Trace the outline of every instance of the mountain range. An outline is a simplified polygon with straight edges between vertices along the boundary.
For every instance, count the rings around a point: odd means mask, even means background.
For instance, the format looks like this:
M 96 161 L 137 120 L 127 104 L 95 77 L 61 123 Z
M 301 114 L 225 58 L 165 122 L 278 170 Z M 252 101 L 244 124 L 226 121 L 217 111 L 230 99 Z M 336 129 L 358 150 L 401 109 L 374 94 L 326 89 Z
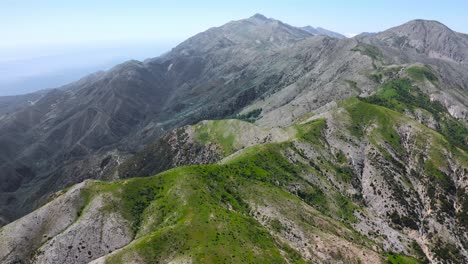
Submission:
M 129 61 L 59 88 L 18 96 L 0 97 L 0 224 L 0 263 L 378 263 L 463 263 L 468 261 L 468 156 L 466 152 L 468 144 L 468 35 L 456 32 L 436 21 L 417 20 L 374 34 L 363 34 L 350 38 L 319 28 L 300 28 L 257 14 L 252 17 L 209 29 L 186 40 L 162 56 L 141 61 Z
M 334 38 L 343 39 L 347 37 L 339 33 L 335 32 L 319 27 L 315 28 L 311 26 L 306 26 L 301 28 L 302 29 L 314 35 L 319 35 L 328 36 Z

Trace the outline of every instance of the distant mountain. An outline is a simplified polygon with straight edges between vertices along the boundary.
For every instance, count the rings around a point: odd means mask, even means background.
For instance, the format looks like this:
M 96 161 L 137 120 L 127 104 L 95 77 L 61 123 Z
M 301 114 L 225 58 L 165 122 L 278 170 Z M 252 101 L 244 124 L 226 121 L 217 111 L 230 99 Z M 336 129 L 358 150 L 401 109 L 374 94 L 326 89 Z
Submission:
M 311 26 L 305 26 L 300 28 L 314 35 L 319 35 L 328 36 L 334 38 L 343 39 L 347 37 L 339 33 L 335 32 L 319 27 L 315 28 Z
M 465 34 L 458 33 L 451 30 L 451 29 L 437 21 L 414 20 L 400 26 L 392 28 L 383 32 L 377 34 L 375 38 L 399 48 L 411 48 L 432 58 L 449 59 L 460 63 L 467 64 L 468 55 L 468 51 L 466 48 L 468 45 L 468 39 Z
M 0 223 L 9 224 L 0 229 L 0 262 L 67 263 L 105 263 L 134 262 L 138 263 L 245 262 L 288 263 L 306 261 L 322 263 L 452 262 L 468 259 L 466 242 L 467 196 L 468 75 L 466 35 L 454 32 L 438 22 L 418 20 L 375 34 L 362 34 L 353 38 L 336 38 L 310 33 L 277 20 L 258 15 L 209 29 L 190 38 L 160 57 L 123 63 L 107 71 L 98 72 L 60 88 L 20 97 L 0 97 Z

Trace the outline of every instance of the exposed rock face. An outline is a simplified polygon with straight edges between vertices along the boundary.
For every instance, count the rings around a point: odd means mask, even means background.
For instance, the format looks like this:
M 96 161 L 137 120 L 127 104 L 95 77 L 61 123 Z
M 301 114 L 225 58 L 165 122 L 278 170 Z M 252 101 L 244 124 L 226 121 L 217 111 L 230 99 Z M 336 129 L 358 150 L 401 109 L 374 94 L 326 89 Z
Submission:
M 329 210 L 335 214 L 323 221 L 344 221 L 348 226 L 343 234 L 356 231 L 379 245 L 374 247 L 363 242 L 354 245 L 351 238 L 343 240 L 331 231 L 319 238 L 309 236 L 311 224 L 284 217 L 277 220 L 291 232 L 274 231 L 270 225 L 271 211 L 279 213 L 280 209 L 260 204 L 245 193 L 239 199 L 258 209 L 253 219 L 308 260 L 323 262 L 337 260 L 335 253 L 344 256 L 342 262 L 357 261 L 350 252 L 359 247 L 371 259 L 382 258 L 382 251 L 392 251 L 417 257 L 421 252 L 431 261 L 466 258 L 466 188 L 466 130 L 468 77 L 466 36 L 433 21 L 413 21 L 377 34 L 364 34 L 352 39 L 340 39 L 313 35 L 303 30 L 260 15 L 210 29 L 187 40 L 163 56 L 142 62 L 129 61 L 106 72 L 99 72 L 62 88 L 19 98 L 0 98 L 0 225 L 12 221 L 45 203 L 47 197 L 56 191 L 87 179 L 111 180 L 140 176 L 150 176 L 168 169 L 185 165 L 222 163 L 221 167 L 243 158 L 251 147 L 274 142 L 282 146 L 282 153 L 291 165 L 307 167 L 306 173 L 295 171 L 296 182 L 273 182 L 305 203 L 320 196 L 320 192 L 327 194 Z M 0 234 L 8 241 L 0 246 L 0 261 L 33 260 L 38 263 L 69 262 L 83 263 L 108 255 L 109 259 L 123 255 L 128 262 L 144 262 L 140 255 L 116 250 L 137 243 L 131 221 L 125 211 L 107 210 L 122 197 L 98 189 L 90 202 L 78 194 L 85 182 L 36 211 L 1 229 Z M 371 107 L 353 118 L 354 107 L 342 105 L 344 99 L 356 96 L 367 97 L 369 102 L 389 107 L 415 120 L 392 113 L 383 115 L 391 121 L 384 125 L 380 116 L 367 120 L 369 111 L 388 111 Z M 321 116 L 326 117 L 328 126 L 324 135 L 312 133 L 305 144 L 300 135 L 303 131 L 295 126 Z M 339 195 L 344 195 L 363 210 L 346 215 L 352 222 L 336 215 L 340 205 Z M 228 117 L 246 118 L 259 126 L 235 120 L 202 122 L 192 126 L 185 126 L 206 119 L 222 119 Z M 400 98 L 384 101 L 396 92 L 407 92 L 415 103 Z M 330 243 L 339 243 L 348 251 L 328 253 Z M 192 261 L 191 256 L 166 256 L 175 263 Z M 77 216 L 82 203 L 87 205 L 86 215 Z M 384 97 L 372 97 L 385 89 L 391 91 Z M 95 229 L 116 235 L 96 236 Z M 307 203 L 323 214 L 323 206 L 311 205 Z M 45 214 L 58 215 L 62 209 L 65 213 L 52 219 Z M 318 192 L 305 197 L 305 190 Z M 324 142 L 328 149 L 316 147 Z M 82 245 L 85 240 L 93 241 L 88 245 Z M 149 233 L 155 226 L 146 226 Z
M 90 181 L 85 181 L 62 194 L 43 207 L 0 230 L 1 243 L 0 248 L 0 259 L 2 263 L 86 263 L 96 258 L 107 254 L 126 245 L 132 240 L 133 234 L 128 221 L 123 218 L 121 214 L 114 211 L 112 207 L 117 205 L 116 198 L 108 194 L 104 194 L 95 198 L 90 201 L 86 201 Z
M 416 49 L 416 51 L 424 54 L 432 58 L 438 58 L 451 60 L 467 65 L 468 51 L 466 48 L 468 45 L 468 40 L 464 34 L 458 33 L 453 31 L 444 25 L 436 21 L 418 20 L 414 20 L 399 26 L 377 34 L 375 38 L 382 40 L 392 46 L 396 46 L 402 49 L 407 48 Z
M 266 74 L 257 74 L 267 71 L 270 65 L 262 63 L 263 59 L 276 62 L 281 70 L 292 66 L 288 63 L 281 65 L 276 52 L 312 35 L 277 21 L 256 16 L 249 19 L 230 23 L 222 27 L 209 30 L 188 40 L 163 57 L 144 62 L 130 61 L 116 67 L 107 72 L 100 72 L 59 89 L 44 94 L 31 105 L 18 106 L 10 113 L 2 115 L 0 127 L 2 148 L 0 153 L 1 169 L 1 216 L 7 219 L 13 219 L 38 205 L 35 201 L 54 190 L 60 189 L 88 178 L 99 178 L 129 155 L 155 139 L 169 129 L 204 119 L 224 117 L 234 113 L 270 89 L 290 80 L 275 69 Z M 293 65 L 297 65 L 301 62 L 296 59 Z
M 117 203 L 111 195 L 103 195 L 95 198 L 86 208 L 86 214 L 79 218 L 77 222 L 70 226 L 58 235 L 48 241 L 35 252 L 33 263 L 85 263 L 96 258 L 107 254 L 128 244 L 132 239 L 133 234 L 127 221 L 121 215 L 106 207 Z M 107 209 L 109 213 L 102 212 Z
M 222 121 L 203 121 L 196 125 L 192 126 L 187 126 L 171 131 L 159 139 L 155 143 L 150 144 L 141 151 L 118 166 L 107 178 L 123 178 L 149 176 L 154 175 L 165 170 L 185 165 L 208 164 L 212 164 L 224 160 L 228 160 L 231 156 L 244 149 L 255 145 L 274 142 L 280 142 L 288 140 L 293 136 L 293 132 L 283 129 L 278 128 L 272 129 L 264 129 L 254 125 L 236 120 L 224 120 Z M 229 148 L 224 141 L 228 141 Z M 238 133 L 242 130 L 242 134 Z
M 452 146 L 439 134 L 414 120 L 391 110 L 354 99 L 345 102 L 289 128 L 268 130 L 237 120 L 206 121 L 174 131 L 165 136 L 171 146 L 177 146 L 176 156 L 194 157 L 191 146 L 196 142 L 210 156 L 217 160 L 226 155 L 221 165 L 182 167 L 155 176 L 108 183 L 87 181 L 61 194 L 51 202 L 38 210 L 4 227 L 1 231 L 0 260 L 7 263 L 18 260 L 35 263 L 112 263 L 119 260 L 128 263 L 151 263 L 154 259 L 149 252 L 159 252 L 156 258 L 165 263 L 179 263 L 202 262 L 197 252 L 178 243 L 219 241 L 210 236 L 196 239 L 190 235 L 181 235 L 188 225 L 192 231 L 219 234 L 242 233 L 243 224 L 231 226 L 225 218 L 218 218 L 224 210 L 256 220 L 248 223 L 265 229 L 277 243 L 283 243 L 295 250 L 305 260 L 320 263 L 379 263 L 384 261 L 386 252 L 398 253 L 433 262 L 468 259 L 465 243 L 467 232 L 463 222 L 467 214 L 466 208 L 458 206 L 466 197 L 467 180 L 465 176 L 468 166 L 465 152 Z M 148 163 L 157 162 L 160 151 L 148 157 L 150 148 L 131 163 L 136 171 L 151 171 L 141 159 L 149 158 Z M 218 188 L 225 184 L 228 191 L 217 199 Z M 52 217 L 65 207 L 67 211 L 58 219 Z M 248 204 L 247 211 L 236 206 L 238 202 Z M 35 233 L 23 244 L 25 234 Z M 220 227 L 229 229 L 214 231 L 207 229 Z M 234 249 L 220 242 L 225 250 Z M 171 240 L 175 243 L 173 247 L 166 247 Z M 236 198 L 227 199 L 228 194 Z M 16 244 L 22 247 L 10 247 Z
M 77 217 L 78 213 L 85 204 L 84 197 L 81 196 L 81 190 L 89 182 L 83 182 L 71 188 L 66 195 L 62 195 L 55 199 L 46 206 L 41 208 L 30 214 L 18 220 L 12 225 L 8 225 L 0 229 L 0 259 L 2 263 L 27 263 L 37 248 L 72 225 Z
M 148 145 L 141 151 L 118 166 L 107 175 L 103 178 L 110 179 L 126 178 L 135 177 L 150 176 L 171 168 L 179 166 L 197 164 L 208 164 L 217 162 L 222 156 L 222 150 L 215 144 L 209 144 L 205 145 L 197 142 L 194 136 L 193 127 L 187 126 L 171 131 L 163 136 L 154 143 Z
M 376 34 L 358 36 L 352 39 L 347 39 L 336 42 L 327 41 L 327 45 L 323 45 L 309 56 L 305 56 L 304 63 L 308 63 L 307 68 L 313 69 L 300 77 L 295 83 L 285 87 L 273 96 L 257 102 L 246 108 L 247 111 L 257 108 L 264 108 L 263 119 L 258 123 L 267 126 L 276 126 L 281 119 L 279 125 L 287 125 L 295 119 L 332 101 L 338 101 L 344 98 L 355 95 L 366 96 L 373 93 L 383 80 L 371 78 L 384 68 L 393 65 L 410 65 L 417 63 L 428 65 L 436 72 L 440 81 L 436 86 L 427 82 L 423 87 L 431 97 L 443 103 L 445 107 L 450 108 L 453 116 L 460 119 L 467 119 L 466 110 L 467 103 L 465 93 L 468 86 L 468 66 L 458 58 L 465 57 L 468 51 L 468 45 L 465 35 L 454 32 L 438 22 L 417 20 Z M 403 44 L 397 43 L 399 38 L 407 39 Z M 424 50 L 420 49 L 421 42 L 425 44 Z

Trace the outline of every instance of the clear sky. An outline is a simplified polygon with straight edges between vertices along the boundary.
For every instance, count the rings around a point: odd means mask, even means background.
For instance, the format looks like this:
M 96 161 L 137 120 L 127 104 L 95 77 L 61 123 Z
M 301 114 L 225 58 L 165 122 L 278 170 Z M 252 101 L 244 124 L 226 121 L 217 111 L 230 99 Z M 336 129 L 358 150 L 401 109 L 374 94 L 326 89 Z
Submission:
M 247 0 L 225 1 L 200 0 L 194 1 L 184 1 L 130 0 L 126 1 L 112 0 L 0 0 L 0 49 L 60 45 L 75 45 L 120 42 L 180 41 L 209 27 L 221 25 L 228 21 L 249 17 L 258 12 L 296 26 L 306 25 L 319 26 L 345 34 L 380 31 L 416 18 L 437 20 L 457 31 L 468 33 L 468 0 L 442 0 L 438 1 L 424 0 L 396 0 L 380 1 L 376 0 L 348 1 L 329 0 L 325 1 L 297 0 L 279 1 Z

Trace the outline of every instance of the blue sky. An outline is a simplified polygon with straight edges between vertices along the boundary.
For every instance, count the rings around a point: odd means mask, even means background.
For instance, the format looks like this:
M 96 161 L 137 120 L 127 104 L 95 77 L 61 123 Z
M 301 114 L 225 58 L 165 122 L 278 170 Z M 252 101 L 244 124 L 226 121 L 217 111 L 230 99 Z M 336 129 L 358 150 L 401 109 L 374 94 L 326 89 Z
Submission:
M 248 17 L 258 12 L 296 26 L 310 25 L 324 27 L 344 34 L 380 31 L 416 18 L 431 19 L 440 21 L 455 30 L 468 33 L 468 21 L 467 17 L 468 1 L 403 1 L 399 0 L 387 1 L 368 0 L 360 1 L 301 1 L 297 0 L 281 1 L 256 1 L 252 0 L 222 1 L 201 0 L 195 1 L 156 1 L 82 0 L 78 1 L 36 0 L 1 0 L 0 5 L 0 33 L 2 37 L 0 48 L 17 48 L 34 46 L 75 45 L 122 42 L 180 41 L 212 26 L 220 25 L 228 21 Z

